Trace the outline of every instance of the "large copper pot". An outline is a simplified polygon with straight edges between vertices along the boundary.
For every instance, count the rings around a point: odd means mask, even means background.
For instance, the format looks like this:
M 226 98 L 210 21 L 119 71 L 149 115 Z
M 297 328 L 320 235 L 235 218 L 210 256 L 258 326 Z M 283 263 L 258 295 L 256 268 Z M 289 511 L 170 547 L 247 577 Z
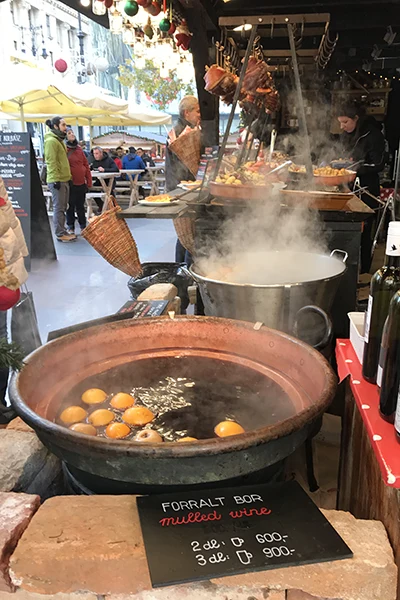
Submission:
M 71 467 L 92 475 L 143 486 L 174 486 L 206 484 L 230 480 L 259 471 L 287 457 L 306 439 L 313 424 L 333 399 L 336 387 L 336 377 L 326 360 L 313 348 L 286 334 L 264 327 L 256 328 L 251 323 L 211 317 L 163 317 L 123 321 L 94 327 L 67 335 L 45 345 L 29 356 L 26 366 L 11 380 L 10 393 L 13 406 L 22 419 L 33 427 L 44 444 Z M 293 416 L 273 425 L 249 431 L 242 435 L 183 444 L 169 443 L 146 445 L 130 441 L 114 441 L 75 433 L 55 423 L 54 419 L 67 392 L 78 384 L 122 365 L 131 364 L 134 377 L 136 360 L 179 356 L 209 357 L 214 361 L 222 360 L 247 367 L 263 377 L 274 380 L 286 394 L 286 400 L 293 405 Z M 265 400 L 265 411 L 270 410 L 269 401 Z

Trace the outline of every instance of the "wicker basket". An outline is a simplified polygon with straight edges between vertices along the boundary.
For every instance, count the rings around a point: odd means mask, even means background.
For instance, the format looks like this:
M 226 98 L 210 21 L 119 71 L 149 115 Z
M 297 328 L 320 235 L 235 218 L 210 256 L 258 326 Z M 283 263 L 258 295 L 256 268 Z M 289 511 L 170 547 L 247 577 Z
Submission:
M 110 208 L 94 219 L 83 231 L 82 235 L 90 244 L 106 261 L 126 274 L 133 277 L 137 277 L 142 274 L 142 270 L 137 247 L 129 228 L 124 219 L 119 219 L 117 213 L 122 210 L 117 204 L 115 198 L 111 196 L 108 199 Z
M 195 220 L 190 217 L 184 216 L 182 217 L 178 217 L 173 220 L 174 225 L 178 238 L 182 245 L 189 253 L 193 255 L 195 247 L 194 243 L 195 225 Z
M 196 179 L 200 162 L 201 154 L 201 131 L 197 129 L 194 129 L 181 135 L 169 145 L 169 148 L 190 171 Z

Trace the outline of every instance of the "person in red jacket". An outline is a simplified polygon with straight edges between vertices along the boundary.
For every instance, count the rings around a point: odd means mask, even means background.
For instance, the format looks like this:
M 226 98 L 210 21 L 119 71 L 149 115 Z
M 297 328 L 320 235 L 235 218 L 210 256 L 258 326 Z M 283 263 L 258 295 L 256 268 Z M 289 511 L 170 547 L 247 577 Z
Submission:
M 84 205 L 86 192 L 92 185 L 92 177 L 88 161 L 72 130 L 67 130 L 67 155 L 70 166 L 72 177 L 72 185 L 70 191 L 69 205 L 66 213 L 67 219 L 67 227 L 68 233 L 74 233 L 75 227 L 75 213 L 82 231 L 86 226 L 86 218 Z

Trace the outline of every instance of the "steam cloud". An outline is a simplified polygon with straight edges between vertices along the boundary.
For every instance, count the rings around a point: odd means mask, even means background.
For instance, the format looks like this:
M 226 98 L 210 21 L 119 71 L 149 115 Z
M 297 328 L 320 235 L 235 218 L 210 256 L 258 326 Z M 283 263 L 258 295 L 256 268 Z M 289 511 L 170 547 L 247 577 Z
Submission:
M 316 272 L 314 257 L 303 253 L 312 253 L 327 254 L 327 235 L 323 228 L 317 211 L 301 206 L 293 210 L 281 212 L 279 198 L 275 192 L 264 203 L 248 204 L 249 208 L 245 212 L 237 214 L 224 222 L 220 229 L 218 237 L 209 243 L 208 247 L 202 249 L 202 256 L 196 260 L 196 270 L 208 278 L 237 283 L 268 284 L 282 284 L 310 280 L 310 269 L 313 269 L 311 280 L 328 276 L 324 267 L 322 272 Z

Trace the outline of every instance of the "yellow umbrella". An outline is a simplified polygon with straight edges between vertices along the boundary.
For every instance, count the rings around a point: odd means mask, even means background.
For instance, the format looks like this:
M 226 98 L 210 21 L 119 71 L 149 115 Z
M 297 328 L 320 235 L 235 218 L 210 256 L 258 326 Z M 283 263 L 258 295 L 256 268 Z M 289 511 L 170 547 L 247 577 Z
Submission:
M 104 113 L 126 111 L 128 107 L 128 103 L 95 90 L 95 86 L 77 86 L 69 83 L 67 91 L 65 82 L 55 82 L 48 73 L 39 69 L 33 69 L 21 64 L 17 64 L 5 68 L 2 72 L 2 81 L 7 82 L 0 91 L 0 111 L 19 115 L 23 127 L 25 129 L 26 113 L 48 117 L 56 115 L 72 117 L 76 116 L 90 118 Z

